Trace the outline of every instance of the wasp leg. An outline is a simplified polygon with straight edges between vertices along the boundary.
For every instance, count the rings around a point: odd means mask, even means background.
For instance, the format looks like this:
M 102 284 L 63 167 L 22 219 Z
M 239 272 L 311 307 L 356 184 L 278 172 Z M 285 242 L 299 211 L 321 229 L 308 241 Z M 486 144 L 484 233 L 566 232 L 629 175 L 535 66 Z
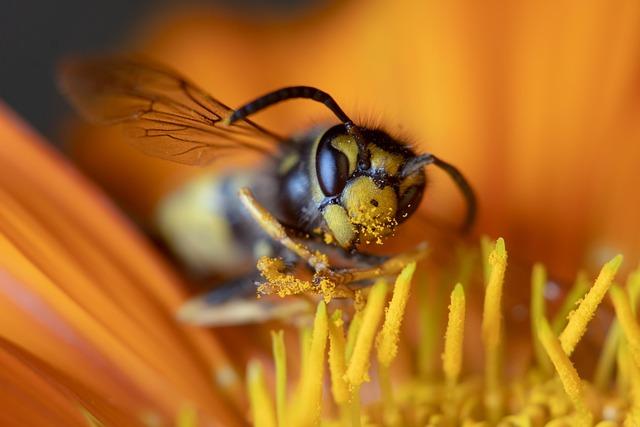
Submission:
M 319 251 L 312 251 L 306 246 L 293 240 L 289 235 L 284 226 L 259 203 L 248 188 L 241 188 L 238 193 L 241 201 L 264 231 L 274 240 L 279 242 L 285 247 L 307 263 L 317 272 L 324 271 L 329 269 L 328 257 Z
M 290 320 L 309 313 L 311 309 L 308 301 L 303 299 L 288 300 L 286 304 L 280 301 L 268 300 L 255 298 L 257 291 L 257 281 L 260 276 L 256 273 L 239 279 L 232 280 L 209 292 L 189 300 L 180 307 L 177 316 L 180 321 L 191 324 L 202 326 L 226 326 L 256 323 L 274 319 Z
M 391 257 L 387 255 L 378 255 L 365 252 L 350 250 L 352 251 L 347 251 L 341 248 L 342 253 L 344 258 L 352 260 L 362 265 L 371 266 L 379 265 L 389 260 Z
M 417 246 L 414 250 L 402 253 L 387 259 L 378 265 L 365 268 L 359 268 L 321 271 L 314 276 L 314 282 L 320 283 L 323 280 L 328 280 L 339 286 L 374 278 L 382 276 L 393 275 L 398 273 L 407 265 L 414 261 L 418 261 L 426 256 L 427 252 L 427 245 L 424 243 Z
M 287 232 L 286 228 L 257 201 L 249 189 L 243 187 L 238 193 L 241 201 L 264 231 L 274 240 L 282 244 L 286 248 L 308 264 L 314 272 L 314 284 L 323 289 L 322 282 L 315 279 L 319 275 L 332 275 L 330 268 L 328 257 L 320 251 L 313 251 L 302 243 L 294 241 Z M 304 292 L 310 288 L 311 283 L 297 279 L 290 274 L 283 272 L 281 266 L 276 262 L 267 259 L 259 269 L 263 275 L 284 292 L 290 295 Z M 346 282 L 335 283 L 333 294 L 353 297 L 355 292 L 346 286 Z M 262 289 L 266 291 L 271 287 L 267 286 Z
M 307 263 L 315 272 L 313 280 L 314 284 L 321 287 L 327 281 L 333 283 L 340 292 L 350 296 L 354 291 L 347 287 L 349 283 L 370 279 L 381 276 L 396 274 L 411 262 L 420 260 L 427 254 L 426 244 L 419 245 L 412 251 L 406 252 L 392 257 L 375 266 L 364 268 L 360 268 L 333 270 L 330 267 L 327 256 L 319 251 L 313 251 L 306 246 L 292 239 L 283 225 L 264 208 L 255 198 L 249 189 L 243 188 L 239 190 L 240 200 L 264 231 L 273 239 L 281 244 Z M 268 266 L 262 271 L 272 272 L 275 279 L 286 279 L 286 275 L 281 276 L 280 265 Z M 300 288 L 297 283 L 295 288 Z
M 256 283 L 259 279 L 259 275 L 256 273 L 239 278 L 234 279 L 217 286 L 216 288 L 202 295 L 198 298 L 208 305 L 214 305 L 221 304 L 230 300 L 244 298 L 256 295 L 257 288 Z

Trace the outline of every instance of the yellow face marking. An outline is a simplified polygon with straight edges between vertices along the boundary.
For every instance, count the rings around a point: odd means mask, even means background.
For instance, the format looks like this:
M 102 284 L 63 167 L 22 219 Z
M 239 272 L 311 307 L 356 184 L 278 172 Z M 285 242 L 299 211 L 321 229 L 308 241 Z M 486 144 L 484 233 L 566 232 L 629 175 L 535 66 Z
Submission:
M 342 199 L 351 223 L 359 226 L 362 238 L 367 242 L 372 241 L 381 244 L 383 238 L 393 233 L 397 224 L 395 217 L 397 209 L 397 197 L 392 187 L 388 186 L 381 189 L 377 187 L 372 178 L 366 176 L 362 176 L 357 178 L 345 188 Z
M 323 215 L 325 221 L 333 236 L 341 247 L 347 247 L 351 245 L 355 236 L 355 228 L 351 222 L 349 217 L 345 209 L 338 205 L 329 205 L 324 208 Z
M 369 146 L 369 150 L 371 157 L 371 165 L 374 170 L 385 170 L 390 175 L 397 175 L 403 161 L 403 156 L 396 154 L 392 154 L 372 144 Z
M 332 146 L 338 150 L 345 154 L 349 162 L 349 174 L 352 174 L 355 170 L 357 163 L 358 151 L 358 147 L 355 139 L 351 136 L 346 135 L 342 135 L 335 138 L 331 141 Z

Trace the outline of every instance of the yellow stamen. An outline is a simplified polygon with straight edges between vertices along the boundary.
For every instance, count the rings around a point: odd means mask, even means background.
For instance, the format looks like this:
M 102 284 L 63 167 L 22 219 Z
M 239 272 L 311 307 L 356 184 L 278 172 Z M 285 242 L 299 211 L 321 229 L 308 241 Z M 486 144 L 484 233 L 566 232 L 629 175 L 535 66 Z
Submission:
M 416 268 L 415 261 L 405 267 L 397 277 L 390 302 L 385 315 L 385 319 L 381 330 L 377 337 L 377 357 L 380 364 L 385 367 L 389 367 L 391 363 L 397 354 L 400 329 L 407 301 L 409 297 L 409 293 L 411 285 L 411 280 Z
M 249 398 L 251 406 L 251 413 L 254 426 L 259 427 L 276 427 L 276 419 L 272 401 L 267 390 L 261 364 L 257 361 L 251 361 L 248 366 L 247 381 L 247 386 L 249 393 Z
M 640 369 L 637 365 L 629 364 L 630 368 L 630 388 L 631 406 L 625 420 L 625 425 L 634 426 L 640 425 Z
M 607 387 L 616 363 L 616 358 L 622 332 L 618 321 L 614 319 L 610 326 L 608 333 L 601 351 L 594 375 L 594 385 L 600 390 L 605 390 Z
M 422 378 L 433 378 L 436 374 L 438 366 L 438 345 L 441 338 L 440 321 L 440 308 L 438 302 L 438 298 L 434 298 L 432 294 L 429 290 L 424 275 L 420 275 L 420 285 L 416 290 L 419 308 L 418 313 L 420 335 L 418 346 L 418 370 Z
M 442 367 L 445 378 L 445 393 L 446 397 L 443 401 L 441 407 L 448 424 L 455 424 L 457 408 L 456 387 L 462 366 L 463 354 L 463 346 L 465 319 L 465 299 L 464 288 L 460 282 L 455 287 L 450 296 L 449 312 L 445 338 L 444 351 L 442 355 Z
M 569 357 L 577 344 L 585 333 L 587 325 L 594 315 L 597 308 L 610 286 L 615 275 L 623 259 L 622 255 L 618 255 L 603 266 L 599 275 L 594 284 L 585 297 L 570 317 L 569 321 L 559 338 L 563 349 Z
M 351 390 L 350 405 L 349 409 L 350 411 L 350 425 L 348 424 L 345 426 L 352 427 L 361 427 L 361 413 L 360 390 L 360 386 L 356 386 Z
M 497 241 L 494 249 L 489 256 L 489 268 L 491 272 L 489 276 L 489 281 L 486 286 L 485 299 L 483 315 L 482 332 L 485 345 L 492 347 L 497 347 L 501 339 L 501 323 L 502 319 L 501 308 L 502 289 L 507 261 L 507 254 L 505 249 L 504 240 L 500 238 Z
M 350 323 L 347 335 L 347 339 L 345 351 L 345 359 L 347 362 L 351 359 L 359 332 L 362 325 L 364 310 L 356 312 Z
M 630 389 L 631 365 L 631 358 L 629 353 L 628 344 L 623 334 L 620 338 L 616 354 L 617 374 L 616 384 L 619 393 L 623 395 L 628 393 Z
M 369 380 L 367 373 L 369 365 L 369 358 L 375 334 L 383 314 L 388 285 L 385 281 L 379 280 L 371 289 L 366 306 L 364 310 L 362 324 L 355 343 L 353 353 L 350 359 L 345 377 L 351 387 L 358 386 L 364 382 Z
M 309 354 L 311 345 L 311 337 L 312 331 L 310 327 L 304 327 L 300 329 L 300 358 L 301 362 L 300 371 L 301 375 L 303 375 L 306 369 L 307 363 L 309 358 Z
M 445 337 L 445 344 L 443 356 L 443 370 L 447 382 L 450 386 L 454 386 L 457 382 L 462 366 L 465 313 L 465 299 L 464 288 L 459 282 L 455 287 L 451 294 L 451 302 L 449 308 L 448 322 Z
M 480 241 L 480 245 L 482 258 L 482 262 L 484 278 L 485 287 L 489 282 L 491 270 L 491 266 L 489 261 L 490 255 L 493 250 L 494 245 L 491 239 L 487 236 L 483 235 Z
M 276 408 L 278 427 L 283 427 L 287 425 L 285 418 L 287 377 L 286 362 L 286 349 L 284 341 L 284 331 L 280 330 L 277 332 L 272 332 L 272 348 L 275 364 L 275 370 L 276 382 L 275 386 L 276 390 Z
M 378 368 L 378 374 L 382 398 L 383 410 L 383 415 L 384 425 L 389 426 L 395 426 L 400 425 L 401 421 L 400 413 L 396 404 L 391 383 L 391 380 L 389 367 L 379 363 Z
M 594 377 L 594 385 L 601 390 L 605 390 L 614 371 L 619 344 L 621 340 L 622 331 L 618 320 L 614 319 L 611 324 L 599 358 Z M 640 271 L 637 270 L 628 276 L 627 285 L 627 293 L 628 291 L 632 311 L 635 313 L 637 302 L 640 295 Z
M 328 317 L 325 303 L 322 300 L 318 305 L 314 322 L 307 360 L 300 384 L 299 395 L 294 400 L 295 404 L 293 408 L 293 422 L 290 424 L 296 426 L 310 426 L 316 424 L 320 414 L 322 389 L 326 344 L 328 333 Z
M 613 286 L 610 291 L 611 297 L 613 302 L 617 317 L 619 321 L 628 345 L 629 350 L 637 368 L 640 367 L 640 327 L 635 319 L 628 295 L 623 289 L 617 286 Z
M 584 394 L 582 382 L 558 339 L 553 333 L 546 319 L 542 319 L 538 326 L 538 335 L 542 344 L 553 364 L 563 385 L 564 390 L 575 407 L 577 422 L 575 425 L 586 426 L 592 425 L 593 417 L 587 406 Z
M 386 311 L 384 323 L 377 337 L 377 357 L 379 364 L 379 376 L 384 406 L 384 419 L 386 425 L 398 425 L 400 422 L 400 414 L 395 403 L 390 379 L 389 366 L 396 356 L 398 351 L 398 344 L 400 333 L 400 327 L 403 319 L 411 285 L 411 280 L 415 271 L 416 266 L 415 262 L 407 265 L 397 277 L 393 291 L 391 300 Z
M 552 323 L 552 329 L 556 335 L 560 334 L 566 325 L 568 316 L 576 305 L 578 301 L 582 299 L 589 289 L 590 283 L 586 273 L 580 270 L 573 285 L 555 316 Z
M 488 267 L 490 271 L 489 280 L 486 285 L 482 327 L 482 335 L 485 348 L 485 370 L 486 386 L 485 403 L 491 420 L 497 420 L 500 416 L 502 409 L 500 358 L 502 319 L 501 298 L 507 259 L 507 255 L 503 239 L 499 238 L 496 242 L 494 250 L 490 254 L 488 260 Z
M 547 281 L 547 277 L 545 269 L 543 265 L 538 263 L 533 266 L 532 275 L 531 300 L 531 319 L 532 337 L 534 349 L 538 364 L 545 373 L 552 373 L 552 366 L 537 336 L 537 325 L 541 320 L 546 318 L 545 313 L 544 291 Z
M 548 366 L 549 370 L 532 369 L 508 382 L 501 371 L 504 341 L 501 307 L 507 256 L 503 240 L 498 238 L 487 260 L 488 281 L 485 290 L 481 335 L 485 348 L 485 377 L 462 376 L 463 346 L 467 296 L 462 284 L 458 283 L 450 294 L 449 313 L 441 361 L 444 382 L 436 376 L 424 376 L 397 383 L 389 368 L 399 352 L 409 351 L 410 347 L 400 338 L 414 265 L 407 266 L 398 277 L 386 313 L 385 308 L 388 285 L 380 279 L 373 287 L 356 292 L 355 313 L 345 338 L 343 313 L 337 309 L 328 320 L 324 303 L 318 306 L 314 327 L 301 330 L 302 365 L 299 383 L 287 406 L 288 416 L 283 421 L 284 388 L 278 391 L 286 376 L 279 380 L 278 359 L 284 366 L 285 358 L 276 352 L 276 341 L 280 340 L 284 352 L 281 332 L 274 335 L 274 357 L 276 361 L 276 403 L 279 425 L 306 426 L 319 424 L 323 426 L 398 425 L 541 426 L 592 425 L 594 418 L 587 400 L 597 414 L 601 426 L 618 425 L 624 421 L 625 426 L 640 425 L 640 326 L 634 318 L 635 303 L 640 295 L 640 274 L 631 274 L 626 290 L 610 283 L 622 260 L 618 256 L 604 266 L 593 287 L 571 317 L 562 335 L 574 348 L 584 332 L 574 335 L 572 331 L 583 331 L 601 300 L 600 294 L 610 288 L 618 320 L 612 324 L 602 358 L 606 359 L 606 369 L 598 367 L 599 388 L 586 389 L 571 362 L 562 341 L 552 329 L 545 315 L 544 287 L 546 280 L 544 268 L 540 265 L 533 267 L 531 283 L 533 344 L 537 343 L 538 366 Z M 420 339 L 431 333 L 441 336 L 439 319 L 447 306 L 443 302 L 448 284 L 456 275 L 453 271 L 440 277 L 441 284 L 431 296 L 423 292 L 424 285 L 418 288 L 420 310 L 427 306 L 434 323 L 421 331 Z M 374 337 L 376 341 L 377 377 L 381 397 L 373 400 L 369 387 L 361 404 L 361 385 L 367 380 Z M 327 356 L 331 374 L 331 391 L 327 396 L 335 403 L 326 405 L 335 418 L 320 420 L 323 367 Z M 584 292 L 585 275 L 580 275 L 574 286 L 574 295 Z M 617 391 L 608 387 L 614 368 L 619 374 Z M 435 338 L 429 350 L 437 356 L 440 350 Z M 325 355 L 327 336 L 331 350 Z M 403 374 L 411 371 L 399 369 Z
M 349 391 L 348 386 L 344 379 L 346 369 L 345 352 L 345 340 L 343 328 L 342 312 L 337 310 L 332 314 L 329 326 L 329 337 L 330 341 L 329 360 L 329 367 L 331 375 L 331 388 L 334 400 L 339 405 L 343 405 L 348 402 L 349 396 Z

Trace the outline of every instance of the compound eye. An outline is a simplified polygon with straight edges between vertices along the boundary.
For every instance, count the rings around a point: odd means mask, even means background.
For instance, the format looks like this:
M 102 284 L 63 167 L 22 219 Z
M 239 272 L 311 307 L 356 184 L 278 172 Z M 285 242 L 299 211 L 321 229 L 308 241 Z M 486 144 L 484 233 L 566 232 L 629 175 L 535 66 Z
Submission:
M 319 143 L 316 154 L 316 173 L 321 189 L 326 196 L 334 196 L 340 193 L 344 189 L 349 175 L 349 162 L 346 155 L 331 144 L 332 138 L 326 134 Z
M 415 212 L 419 205 L 421 201 L 423 193 L 424 187 L 422 186 L 415 185 L 410 187 L 404 192 L 400 198 L 396 218 L 399 224 L 404 221 Z

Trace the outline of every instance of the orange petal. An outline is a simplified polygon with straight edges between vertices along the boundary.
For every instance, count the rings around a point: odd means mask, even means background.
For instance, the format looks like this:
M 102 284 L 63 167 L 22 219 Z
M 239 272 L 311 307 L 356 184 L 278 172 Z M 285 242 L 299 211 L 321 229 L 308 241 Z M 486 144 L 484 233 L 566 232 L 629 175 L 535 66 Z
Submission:
M 1 335 L 51 363 L 56 369 L 104 394 L 132 412 L 149 412 L 172 418 L 185 403 L 194 404 L 210 417 L 226 425 L 238 423 L 237 411 L 229 401 L 239 404 L 240 383 L 233 376 L 233 370 L 218 341 L 205 331 L 179 325 L 174 318 L 174 313 L 183 300 L 183 285 L 154 252 L 152 248 L 98 191 L 28 129 L 4 106 L 0 105 L 0 291 L 4 296 L 0 301 Z M 216 391 L 216 375 L 225 380 Z

